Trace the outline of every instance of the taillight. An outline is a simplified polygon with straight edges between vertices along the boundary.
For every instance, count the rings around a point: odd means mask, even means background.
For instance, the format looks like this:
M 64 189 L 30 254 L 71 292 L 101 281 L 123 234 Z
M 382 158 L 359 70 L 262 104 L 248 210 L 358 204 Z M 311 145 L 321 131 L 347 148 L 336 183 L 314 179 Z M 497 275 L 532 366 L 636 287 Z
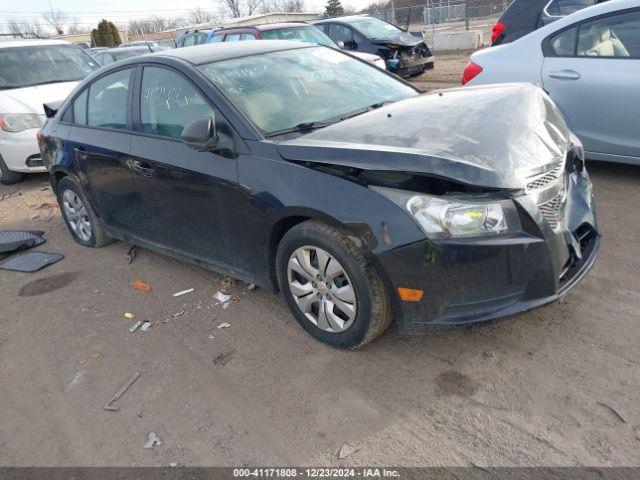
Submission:
M 482 67 L 476 64 L 471 61 L 469 61 L 464 70 L 462 78 L 462 85 L 465 85 L 483 71 Z
M 492 31 L 491 42 L 495 42 L 498 37 L 502 34 L 505 29 L 506 25 L 500 22 L 496 22 L 493 27 Z

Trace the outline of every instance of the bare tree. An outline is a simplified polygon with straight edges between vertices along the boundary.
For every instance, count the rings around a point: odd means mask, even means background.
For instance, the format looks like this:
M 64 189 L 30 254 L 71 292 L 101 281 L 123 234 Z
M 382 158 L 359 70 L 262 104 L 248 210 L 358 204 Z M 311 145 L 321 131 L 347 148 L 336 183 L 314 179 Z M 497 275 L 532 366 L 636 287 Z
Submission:
M 80 25 L 79 20 L 74 15 L 67 25 L 67 33 L 70 34 L 79 34 L 88 32 L 91 29 L 86 26 L 84 26 Z
M 252 15 L 257 11 L 258 7 L 262 4 L 264 0 L 246 0 L 248 15 Z
M 265 0 L 264 4 L 263 13 L 274 12 L 304 12 L 305 8 L 304 0 Z
M 50 10 L 42 13 L 42 16 L 45 22 L 46 22 L 54 28 L 58 34 L 62 35 L 64 32 L 64 26 L 68 19 L 68 15 L 64 11 L 55 9 L 50 5 Z
M 23 21 L 18 21 L 14 19 L 10 19 L 7 21 L 9 33 L 17 37 L 45 37 L 42 27 L 39 23 L 35 22 Z
M 231 17 L 233 18 L 237 18 L 241 16 L 241 4 L 240 0 L 223 0 L 223 4 L 225 5 L 226 9 Z
M 199 24 L 207 22 L 213 20 L 213 15 L 208 11 L 200 7 L 192 9 L 189 13 L 188 18 L 190 23 L 195 24 Z

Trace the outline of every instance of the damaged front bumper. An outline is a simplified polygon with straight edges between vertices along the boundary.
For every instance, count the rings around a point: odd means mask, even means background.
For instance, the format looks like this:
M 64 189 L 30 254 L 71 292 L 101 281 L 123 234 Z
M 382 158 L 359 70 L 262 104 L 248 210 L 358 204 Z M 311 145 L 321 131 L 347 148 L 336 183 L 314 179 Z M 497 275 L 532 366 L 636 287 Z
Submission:
M 386 61 L 388 69 L 393 72 L 402 77 L 407 77 L 420 74 L 427 70 L 434 68 L 434 58 L 427 46 L 422 43 L 413 47 L 401 48 L 389 50 Z
M 591 184 L 586 170 L 569 171 L 569 166 L 561 172 L 555 189 L 539 188 L 539 179 L 532 183 L 532 190 L 515 199 L 522 225 L 522 232 L 501 238 L 452 240 L 426 240 L 385 252 L 377 257 L 393 290 L 393 309 L 400 331 L 414 334 L 434 327 L 467 324 L 491 320 L 525 311 L 556 300 L 577 284 L 593 265 L 600 247 L 601 239 L 597 226 Z M 395 292 L 398 287 L 424 290 L 424 297 L 418 302 L 401 301 Z

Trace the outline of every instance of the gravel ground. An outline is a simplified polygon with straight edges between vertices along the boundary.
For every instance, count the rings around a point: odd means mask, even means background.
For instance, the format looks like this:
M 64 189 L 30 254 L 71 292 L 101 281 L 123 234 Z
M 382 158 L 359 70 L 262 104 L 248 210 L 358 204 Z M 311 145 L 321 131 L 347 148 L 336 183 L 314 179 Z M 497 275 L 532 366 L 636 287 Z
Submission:
M 65 254 L 66 259 L 35 274 L 0 272 L 0 466 L 178 465 L 394 465 L 398 466 L 509 465 L 640 465 L 640 385 L 638 381 L 640 296 L 637 245 L 640 229 L 633 206 L 640 204 L 640 167 L 590 163 L 605 243 L 593 271 L 565 299 L 529 313 L 494 324 L 433 336 L 405 337 L 391 330 L 360 352 L 342 352 L 319 344 L 297 327 L 282 298 L 237 282 L 227 287 L 237 298 L 226 311 L 212 296 L 227 285 L 219 275 L 142 249 L 128 265 L 125 245 L 117 242 L 99 250 L 84 249 L 71 240 L 57 209 L 37 207 L 55 201 L 44 176 L 31 176 L 21 184 L 0 189 L 0 229 L 44 229 L 48 242 L 37 249 Z M 466 59 L 439 55 L 437 69 L 416 80 L 427 89 L 456 83 Z M 136 370 L 143 374 L 119 401 L 117 413 L 102 408 Z M 136 319 L 155 322 L 147 332 L 128 332 Z M 163 442 L 152 449 L 142 449 L 149 433 L 154 431 Z M 137 278 L 152 285 L 148 294 L 131 288 Z M 358 450 L 340 461 L 336 452 L 346 444 Z M 190 287 L 196 291 L 175 299 L 171 294 Z M 124 318 L 125 311 L 136 314 L 134 320 Z

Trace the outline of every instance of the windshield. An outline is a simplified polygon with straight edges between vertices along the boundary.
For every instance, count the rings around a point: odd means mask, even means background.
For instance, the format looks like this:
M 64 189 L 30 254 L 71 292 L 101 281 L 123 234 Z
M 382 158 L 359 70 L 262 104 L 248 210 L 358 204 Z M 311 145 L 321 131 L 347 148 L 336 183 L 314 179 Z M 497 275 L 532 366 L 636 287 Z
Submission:
M 323 47 L 311 47 L 244 57 L 212 63 L 201 67 L 204 72 L 251 120 L 259 128 L 267 135 L 308 123 L 339 121 L 341 117 L 366 109 L 376 104 L 395 101 L 419 94 L 414 89 L 377 68 L 334 50 Z
M 264 31 L 261 36 L 264 39 L 296 40 L 315 45 L 321 45 L 335 48 L 339 48 L 337 44 L 317 28 L 312 26 L 306 26 L 304 27 L 296 27 Z
M 110 53 L 114 56 L 117 61 L 126 59 L 151 53 L 149 49 L 145 48 L 146 49 L 137 49 L 117 51 L 118 50 L 112 50 Z
M 20 88 L 42 84 L 73 81 L 79 81 L 99 67 L 98 63 L 77 47 L 69 45 L 41 45 L 39 46 L 0 48 L 0 89 Z
M 404 31 L 395 26 L 377 19 L 375 18 L 364 18 L 361 20 L 357 20 L 349 23 L 352 25 L 368 38 L 386 38 L 403 32 Z

